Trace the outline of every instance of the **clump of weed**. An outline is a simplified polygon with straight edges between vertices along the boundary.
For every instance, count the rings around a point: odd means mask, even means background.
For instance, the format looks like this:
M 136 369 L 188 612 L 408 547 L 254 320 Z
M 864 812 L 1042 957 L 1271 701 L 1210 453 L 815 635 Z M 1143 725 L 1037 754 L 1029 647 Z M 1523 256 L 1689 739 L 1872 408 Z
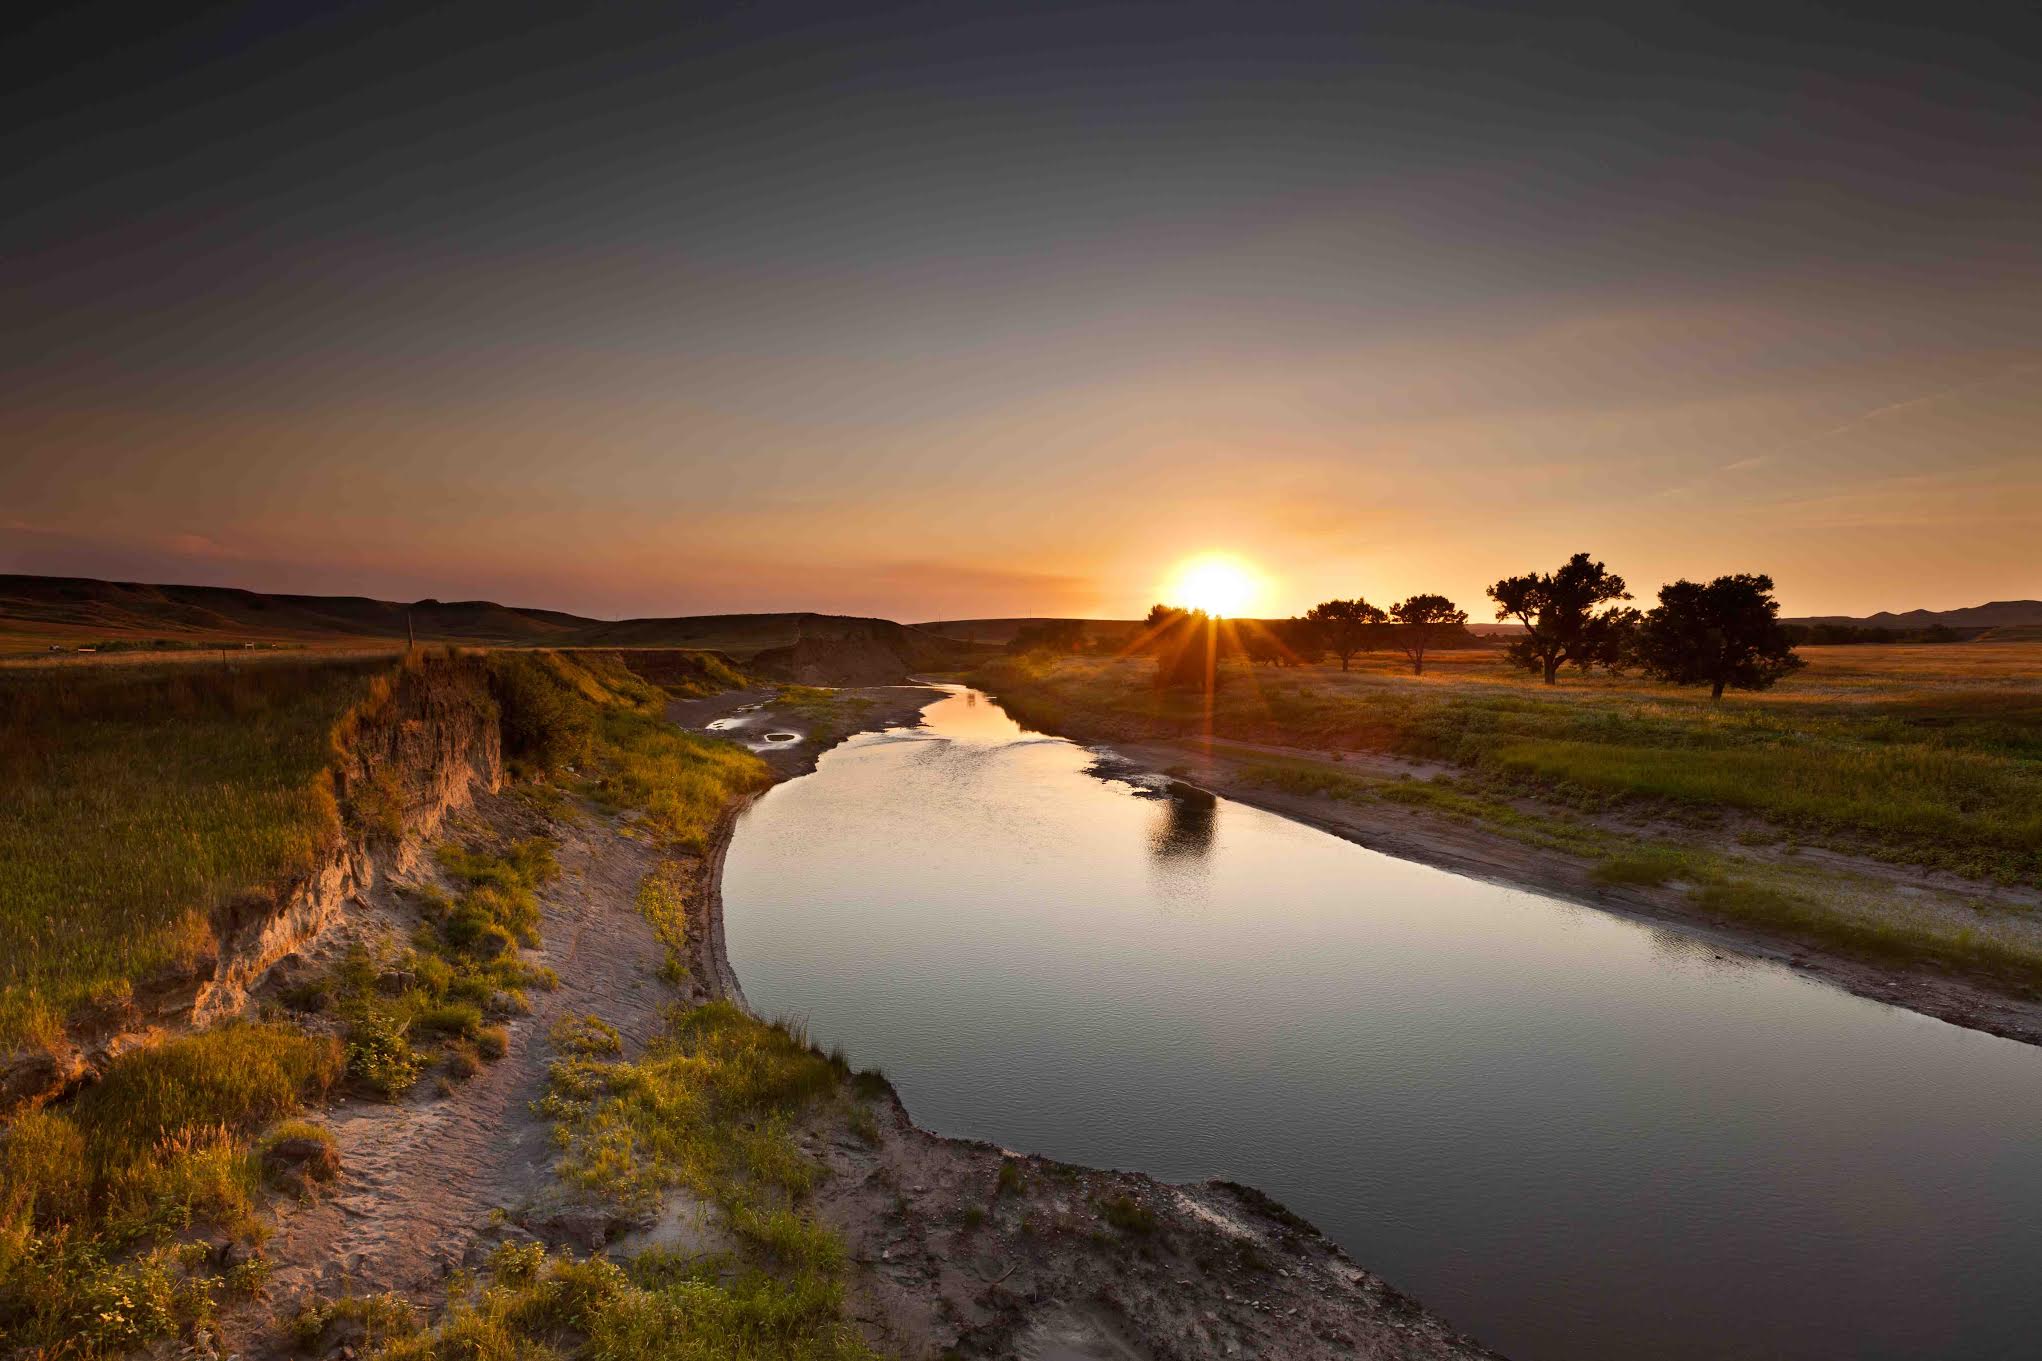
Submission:
M 385 1357 L 413 1359 L 522 1354 L 528 1344 L 569 1336 L 586 1341 L 588 1355 L 669 1355 L 674 1337 L 688 1338 L 688 1355 L 856 1361 L 872 1358 L 843 1317 L 844 1241 L 804 1207 L 821 1169 L 792 1138 L 793 1122 L 820 1103 L 842 1101 L 849 1066 L 818 1052 L 794 1029 L 760 1022 L 725 1002 L 672 1013 L 666 1031 L 634 1062 L 620 1059 L 621 1036 L 594 1016 L 570 1018 L 554 1028 L 557 1051 L 540 1109 L 555 1122 L 563 1176 L 575 1186 L 629 1206 L 650 1206 L 669 1188 L 687 1186 L 713 1202 L 743 1249 L 736 1260 L 686 1261 L 655 1251 L 627 1263 L 548 1256 L 540 1246 L 506 1245 L 489 1262 L 490 1285 L 457 1299 L 439 1328 L 386 1350 Z
M 350 1338 L 376 1348 L 414 1337 L 421 1329 L 420 1321 L 414 1308 L 397 1294 L 387 1293 L 318 1299 L 303 1304 L 287 1322 L 286 1329 L 301 1350 L 314 1350 L 330 1329 L 348 1325 Z
M 1693 880 L 1696 876 L 1696 870 L 1688 853 L 1665 847 L 1640 847 L 1614 853 L 1597 864 L 1591 871 L 1591 878 L 1598 884 L 1611 885 L 1658 886 L 1675 879 Z
M 615 1027 L 593 1015 L 563 1017 L 553 1026 L 550 1037 L 556 1049 L 563 1053 L 586 1058 L 620 1055 L 623 1048 L 621 1034 Z
M 1107 1224 L 1126 1234 L 1143 1237 L 1153 1234 L 1157 1227 L 1157 1219 L 1153 1211 L 1132 1196 L 1122 1193 L 1097 1202 L 1100 1214 Z

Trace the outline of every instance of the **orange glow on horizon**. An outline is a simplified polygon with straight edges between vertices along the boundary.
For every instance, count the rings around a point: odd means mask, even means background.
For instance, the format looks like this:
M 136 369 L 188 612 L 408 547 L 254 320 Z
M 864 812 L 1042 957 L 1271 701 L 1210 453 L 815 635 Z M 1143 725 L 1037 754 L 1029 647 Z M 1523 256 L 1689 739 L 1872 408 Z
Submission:
M 1262 600 L 1266 589 L 1263 578 L 1253 567 L 1240 559 L 1224 553 L 1207 553 L 1180 563 L 1164 589 L 1164 603 L 1202 611 L 1217 617 L 1239 617 Z

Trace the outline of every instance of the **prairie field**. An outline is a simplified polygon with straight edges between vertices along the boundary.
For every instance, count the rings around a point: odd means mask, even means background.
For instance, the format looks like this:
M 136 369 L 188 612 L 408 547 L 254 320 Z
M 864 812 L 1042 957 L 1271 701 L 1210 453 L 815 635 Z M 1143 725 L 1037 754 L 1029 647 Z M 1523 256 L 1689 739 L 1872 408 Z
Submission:
M 1324 752 L 1379 752 L 1453 767 L 1499 790 L 1515 789 L 1580 805 L 1617 804 L 1689 814 L 1733 811 L 1803 837 L 1834 840 L 1876 856 L 2003 882 L 2042 883 L 2042 643 L 1804 647 L 1808 666 L 1771 691 L 1723 698 L 1628 677 L 1567 675 L 1550 688 L 1487 649 L 1429 656 L 1425 676 L 1413 676 L 1399 654 L 1366 654 L 1345 674 L 1334 664 L 1292 668 L 1230 666 L 1215 699 L 1154 688 L 1146 659 L 1004 658 L 977 674 L 1020 718 L 1053 730 L 1127 739 L 1205 735 Z
M 211 944 L 210 913 L 223 902 L 307 869 L 340 828 L 329 777 L 335 726 L 391 664 L 374 661 L 316 663 L 276 661 L 257 667 L 75 667 L 0 671 L 0 1051 L 44 1029 L 101 988 L 120 988 L 164 965 L 194 958 Z

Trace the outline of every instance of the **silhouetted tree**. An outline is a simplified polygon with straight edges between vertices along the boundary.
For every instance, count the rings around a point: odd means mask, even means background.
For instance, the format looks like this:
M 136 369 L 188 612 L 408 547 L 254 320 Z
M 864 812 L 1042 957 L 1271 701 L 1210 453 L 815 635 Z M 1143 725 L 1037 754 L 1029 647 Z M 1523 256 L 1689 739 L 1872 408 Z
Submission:
M 1192 613 L 1182 608 L 1159 603 L 1153 605 L 1144 620 L 1136 644 L 1138 648 L 1153 650 L 1162 646 L 1186 625 Z
M 1311 607 L 1305 617 L 1317 630 L 1325 648 L 1340 658 L 1342 671 L 1348 671 L 1352 656 L 1373 646 L 1377 629 L 1387 618 L 1382 610 L 1357 597 L 1350 600 L 1330 600 Z
M 1525 626 L 1525 635 L 1508 645 L 1510 659 L 1529 670 L 1542 671 L 1546 684 L 1554 684 L 1559 667 L 1569 661 L 1585 666 L 1612 655 L 1613 636 L 1622 630 L 1608 616 L 1594 613 L 1598 605 L 1631 598 L 1622 578 L 1608 572 L 1602 563 L 1591 561 L 1586 553 L 1576 553 L 1554 574 L 1530 574 L 1502 579 L 1487 589 L 1488 596 L 1497 603 L 1497 620 L 1516 619 Z
M 1284 653 L 1281 665 L 1302 665 L 1315 664 L 1323 659 L 1325 648 L 1319 627 L 1308 618 L 1294 617 L 1273 623 L 1272 629 Z
M 1752 690 L 1766 689 L 1806 663 L 1794 653 L 1785 629 L 1778 621 L 1778 602 L 1772 598 L 1773 580 L 1767 575 L 1738 574 L 1719 577 L 1705 585 L 1681 579 L 1659 589 L 1659 605 L 1644 616 L 1635 641 L 1635 655 L 1649 674 L 1679 685 L 1710 684 L 1713 698 L 1720 700 L 1726 686 Z
M 1415 594 L 1391 608 L 1390 615 L 1398 624 L 1396 632 L 1398 644 L 1412 662 L 1415 674 L 1422 674 L 1426 650 L 1439 630 L 1464 626 L 1469 616 L 1445 596 L 1436 594 Z
M 1159 604 L 1153 607 L 1144 623 L 1142 646 L 1156 655 L 1158 664 L 1155 683 L 1160 688 L 1191 688 L 1215 692 L 1220 682 L 1221 633 L 1218 622 L 1201 610 L 1188 610 Z

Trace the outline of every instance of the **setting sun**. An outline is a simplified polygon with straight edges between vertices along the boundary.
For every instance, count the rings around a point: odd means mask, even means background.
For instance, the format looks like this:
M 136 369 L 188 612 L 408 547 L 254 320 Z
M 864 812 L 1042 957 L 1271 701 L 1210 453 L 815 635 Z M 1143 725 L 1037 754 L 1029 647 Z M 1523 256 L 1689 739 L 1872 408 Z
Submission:
M 1258 574 L 1241 560 L 1226 555 L 1208 554 L 1189 560 L 1180 566 L 1165 591 L 1167 603 L 1206 612 L 1216 616 L 1235 617 L 1244 612 L 1260 596 L 1261 584 Z

